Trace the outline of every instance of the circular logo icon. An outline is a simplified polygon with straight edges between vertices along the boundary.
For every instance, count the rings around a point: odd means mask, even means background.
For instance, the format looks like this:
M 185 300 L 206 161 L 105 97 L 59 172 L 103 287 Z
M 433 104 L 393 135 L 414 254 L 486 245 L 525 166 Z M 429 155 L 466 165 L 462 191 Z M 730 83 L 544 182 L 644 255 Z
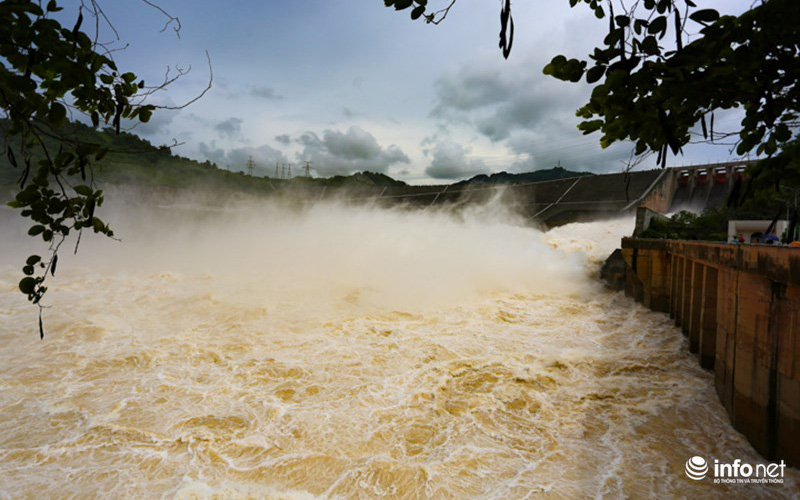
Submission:
M 708 465 L 705 459 L 699 456 L 695 456 L 686 461 L 685 468 L 686 475 L 691 479 L 696 480 L 702 480 L 706 475 L 708 471 Z

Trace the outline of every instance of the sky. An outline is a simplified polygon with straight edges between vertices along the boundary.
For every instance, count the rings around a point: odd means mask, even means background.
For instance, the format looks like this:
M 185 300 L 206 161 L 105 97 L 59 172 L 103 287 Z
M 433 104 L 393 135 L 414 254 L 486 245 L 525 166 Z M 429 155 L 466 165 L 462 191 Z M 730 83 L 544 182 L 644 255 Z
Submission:
M 459 0 L 440 26 L 409 19 L 410 10 L 397 12 L 377 0 L 239 0 L 235 1 L 159 0 L 156 5 L 181 21 L 179 38 L 163 13 L 144 2 L 110 0 L 100 3 L 120 38 L 104 27 L 103 38 L 124 49 L 113 54 L 121 70 L 134 72 L 152 86 L 181 70 L 190 72 L 150 98 L 152 104 L 179 107 L 200 94 L 211 79 L 212 87 L 200 100 L 178 110 L 158 109 L 150 122 L 132 130 L 156 145 L 177 143 L 174 153 L 235 171 L 244 171 L 251 156 L 256 164 L 255 174 L 275 176 L 276 164 L 291 164 L 295 175 L 310 161 L 312 176 L 321 177 L 370 170 L 415 184 L 443 183 L 495 172 L 526 172 L 555 166 L 598 173 L 622 171 L 631 152 L 631 144 L 618 144 L 602 150 L 597 133 L 585 137 L 576 128 L 575 110 L 588 100 L 590 86 L 559 81 L 542 74 L 541 68 L 556 54 L 583 58 L 602 41 L 608 26 L 583 5 L 570 9 L 568 0 L 518 0 L 512 4 L 516 32 L 511 58 L 504 60 L 498 46 L 500 1 L 496 0 Z M 671 166 L 736 159 L 728 146 L 687 146 L 683 157 L 670 158 Z M 735 14 L 748 8 L 752 0 L 695 0 L 700 5 Z M 717 130 L 737 124 L 737 116 L 717 116 Z M 449 1 L 429 0 L 429 9 L 445 6 Z M 649 159 L 639 168 L 654 168 L 656 159 Z

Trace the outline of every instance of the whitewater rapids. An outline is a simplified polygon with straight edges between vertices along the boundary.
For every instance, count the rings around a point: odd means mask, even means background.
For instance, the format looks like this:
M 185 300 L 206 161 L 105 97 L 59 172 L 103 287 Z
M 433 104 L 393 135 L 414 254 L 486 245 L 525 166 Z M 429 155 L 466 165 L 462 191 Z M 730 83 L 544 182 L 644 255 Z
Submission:
M 480 207 L 457 214 L 323 204 L 297 211 L 266 204 L 218 211 L 193 208 L 120 209 L 107 216 L 123 243 L 85 235 L 76 258 L 63 251 L 57 275 L 49 280 L 44 341 L 38 339 L 37 312 L 16 289 L 25 257 L 40 249 L 6 213 L 3 219 L 0 265 L 0 498 L 515 498 L 656 497 L 729 498 L 733 496 L 788 498 L 797 492 L 797 470 L 787 470 L 785 485 L 716 484 L 688 479 L 683 466 L 694 455 L 765 464 L 741 435 L 734 431 L 714 392 L 712 373 L 702 370 L 668 317 L 650 311 L 597 283 L 597 266 L 633 228 L 632 219 L 564 226 L 544 233 L 496 207 Z

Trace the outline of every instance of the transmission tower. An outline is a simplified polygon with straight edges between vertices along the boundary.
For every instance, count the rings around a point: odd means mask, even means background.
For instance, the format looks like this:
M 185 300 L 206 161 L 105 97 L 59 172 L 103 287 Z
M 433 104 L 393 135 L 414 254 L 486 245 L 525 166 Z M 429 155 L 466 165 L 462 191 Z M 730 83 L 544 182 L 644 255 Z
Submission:
M 304 169 L 305 175 L 305 177 L 310 178 L 311 176 L 310 172 L 311 168 L 311 161 L 307 161 L 306 160 Z
M 247 162 L 247 171 L 249 176 L 253 176 L 254 168 L 255 167 L 255 163 L 252 157 L 253 156 L 250 156 Z
M 279 178 L 279 164 L 280 163 L 276 162 L 275 173 L 275 178 Z

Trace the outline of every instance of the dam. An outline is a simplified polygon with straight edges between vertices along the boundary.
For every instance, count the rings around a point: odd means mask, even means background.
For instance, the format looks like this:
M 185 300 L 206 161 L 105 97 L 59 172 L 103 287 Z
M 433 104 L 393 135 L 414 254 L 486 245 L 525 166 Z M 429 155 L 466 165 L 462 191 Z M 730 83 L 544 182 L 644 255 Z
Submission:
M 276 182 L 272 187 L 278 194 L 290 200 L 310 204 L 325 200 L 345 200 L 350 203 L 384 207 L 405 206 L 412 208 L 445 208 L 484 203 L 499 196 L 528 219 L 550 228 L 573 222 L 585 222 L 616 217 L 622 214 L 634 213 L 637 207 L 645 207 L 663 213 L 676 212 L 684 209 L 699 212 L 707 208 L 719 208 L 746 166 L 746 161 L 732 162 L 572 177 L 536 182 L 475 182 L 425 186 L 397 185 L 379 186 L 366 183 L 345 188 L 328 187 L 307 183 Z
M 765 245 L 741 245 L 722 243 L 623 238 L 622 253 L 625 263 L 624 289 L 627 293 L 653 310 L 669 314 L 689 339 L 689 350 L 697 355 L 702 366 L 713 371 L 715 388 L 735 428 L 744 434 L 761 454 L 771 460 L 783 459 L 796 468 L 800 463 L 800 317 L 800 248 Z

